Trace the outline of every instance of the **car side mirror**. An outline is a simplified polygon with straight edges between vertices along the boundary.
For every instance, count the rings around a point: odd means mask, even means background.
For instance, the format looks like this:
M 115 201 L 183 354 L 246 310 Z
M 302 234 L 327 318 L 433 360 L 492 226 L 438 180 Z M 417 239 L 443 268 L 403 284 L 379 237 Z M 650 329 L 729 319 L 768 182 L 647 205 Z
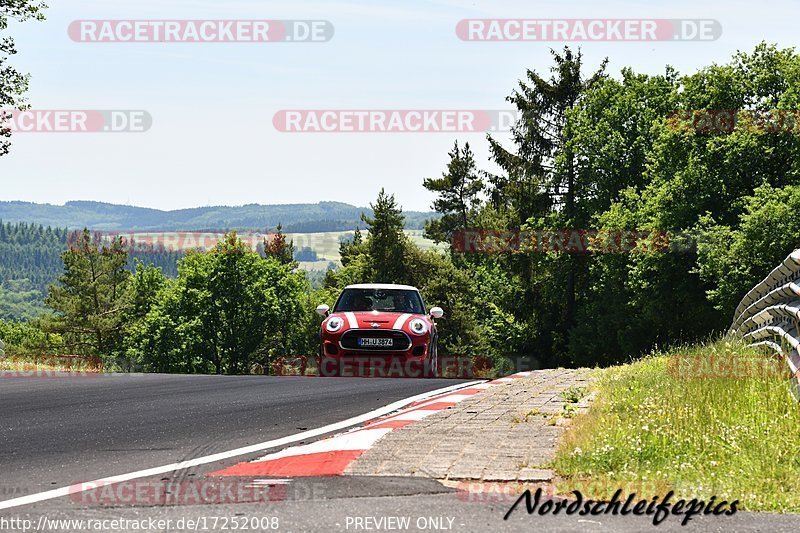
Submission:
M 324 318 L 328 315 L 330 308 L 328 305 L 324 304 L 320 304 L 316 309 L 317 314 Z
M 432 307 L 430 310 L 430 315 L 435 319 L 440 319 L 444 314 L 444 312 L 442 308 L 438 307 Z

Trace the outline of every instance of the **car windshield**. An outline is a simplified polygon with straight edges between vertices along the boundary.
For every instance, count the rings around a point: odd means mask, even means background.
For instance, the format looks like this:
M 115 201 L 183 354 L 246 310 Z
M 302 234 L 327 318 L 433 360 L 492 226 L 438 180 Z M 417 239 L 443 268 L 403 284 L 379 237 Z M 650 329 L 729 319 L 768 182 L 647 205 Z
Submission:
M 336 304 L 334 312 L 343 312 L 376 311 L 421 314 L 426 313 L 419 292 L 413 290 L 391 289 L 345 289 Z

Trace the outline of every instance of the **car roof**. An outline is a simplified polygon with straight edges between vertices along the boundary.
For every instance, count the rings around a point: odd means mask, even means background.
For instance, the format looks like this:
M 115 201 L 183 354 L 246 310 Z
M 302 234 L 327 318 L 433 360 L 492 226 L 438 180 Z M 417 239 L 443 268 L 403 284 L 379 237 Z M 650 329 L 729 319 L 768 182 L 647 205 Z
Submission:
M 389 284 L 355 284 L 344 287 L 347 289 L 381 289 L 388 290 L 392 289 L 397 290 L 406 290 L 417 291 L 419 290 L 415 287 L 407 285 Z

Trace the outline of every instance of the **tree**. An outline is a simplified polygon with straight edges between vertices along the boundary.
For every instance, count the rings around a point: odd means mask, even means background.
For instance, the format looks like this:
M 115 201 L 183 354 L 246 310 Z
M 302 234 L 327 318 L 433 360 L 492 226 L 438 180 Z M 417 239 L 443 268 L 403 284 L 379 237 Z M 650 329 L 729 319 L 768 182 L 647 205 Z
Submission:
M 294 254 L 294 244 L 291 240 L 287 242 L 286 237 L 282 231 L 282 226 L 279 222 L 275 233 L 264 239 L 264 253 L 266 258 L 273 258 L 282 264 L 287 265 L 291 265 L 295 263 Z
M 4 354 L 0 353 L 0 360 L 5 356 L 27 356 L 36 357 L 62 349 L 61 337 L 57 335 L 51 335 L 44 331 L 33 322 L 0 321 L 0 346 L 5 343 Z
M 508 149 L 489 136 L 491 156 L 502 171 L 488 177 L 488 201 L 479 205 L 472 216 L 476 228 L 518 230 L 561 229 L 650 230 L 661 241 L 667 234 L 670 247 L 624 253 L 518 253 L 453 257 L 453 263 L 484 291 L 468 298 L 475 307 L 482 341 L 506 333 L 516 355 L 533 355 L 544 364 L 610 364 L 648 351 L 655 345 L 694 341 L 728 326 L 733 308 L 745 292 L 796 246 L 800 150 L 800 127 L 786 120 L 777 131 L 774 110 L 795 110 L 800 103 L 800 57 L 795 50 L 761 44 L 753 52 L 735 54 L 731 61 L 682 76 L 668 66 L 662 75 L 643 75 L 626 68 L 615 79 L 604 75 L 605 64 L 588 78 L 581 75 L 581 54 L 554 53 L 553 75 L 547 79 L 531 71 L 509 98 L 521 114 Z M 700 131 L 677 120 L 675 111 L 740 109 L 733 129 Z M 773 118 L 761 121 L 759 113 Z
M 129 372 L 143 370 L 143 359 L 137 349 L 137 343 L 146 333 L 146 317 L 158 302 L 159 295 L 163 293 L 171 281 L 163 274 L 162 269 L 151 264 L 146 264 L 135 258 L 135 268 L 130 280 L 129 307 L 126 313 L 124 323 L 124 337 L 121 350 L 114 361 L 106 361 L 106 368 L 113 371 Z
M 131 279 L 131 302 L 130 319 L 137 320 L 144 318 L 155 303 L 158 292 L 164 288 L 168 281 L 161 268 L 150 264 L 146 264 L 136 258 L 134 272 Z
M 800 140 L 794 131 L 774 132 L 748 127 L 746 120 L 737 120 L 735 129 L 702 131 L 669 117 L 676 110 L 700 116 L 695 110 L 739 110 L 740 119 L 749 111 L 764 114 L 776 109 L 795 109 L 799 98 L 795 82 L 800 71 L 800 56 L 792 49 L 783 50 L 761 43 L 750 53 L 738 52 L 730 62 L 707 67 L 688 75 L 678 77 L 668 71 L 664 78 L 644 80 L 628 75 L 619 89 L 596 101 L 592 109 L 612 109 L 611 119 L 619 102 L 629 101 L 636 112 L 629 119 L 598 121 L 587 114 L 585 123 L 599 124 L 610 147 L 627 143 L 632 147 L 611 158 L 592 148 L 597 169 L 616 161 L 619 169 L 641 167 L 640 179 L 617 191 L 617 198 L 594 218 L 601 227 L 654 229 L 669 235 L 673 245 L 664 253 L 605 254 L 593 262 L 590 278 L 593 282 L 570 339 L 572 361 L 618 361 L 621 354 L 641 354 L 656 344 L 691 342 L 729 327 L 734 306 L 751 286 L 766 275 L 796 243 L 796 186 L 800 184 Z
M 747 198 L 745 207 L 736 228 L 716 224 L 712 216 L 706 215 L 701 220 L 703 238 L 698 245 L 699 273 L 701 278 L 711 283 L 709 297 L 725 319 L 731 319 L 741 298 L 794 250 L 800 248 L 800 186 L 796 185 L 779 188 L 765 185 L 754 191 L 753 195 Z
M 653 148 L 660 133 L 659 124 L 679 106 L 679 76 L 668 66 L 663 75 L 642 75 L 625 67 L 619 79 L 602 78 L 584 97 L 579 108 L 573 112 L 574 134 L 573 142 L 578 161 L 577 180 L 582 186 L 581 202 L 590 218 L 590 227 L 604 228 L 608 231 L 651 227 L 627 208 L 629 198 L 649 182 L 648 164 L 652 163 Z M 657 257 L 634 254 L 598 254 L 585 258 L 587 270 L 579 289 L 576 317 L 567 339 L 567 354 L 562 355 L 570 364 L 581 365 L 617 362 L 622 354 L 638 354 L 649 349 L 653 344 L 670 342 L 664 325 L 658 326 L 650 317 L 661 315 L 661 320 L 677 323 L 673 305 L 666 303 L 674 298 L 690 299 L 690 294 L 700 294 L 700 304 L 694 300 L 687 307 L 693 306 L 698 314 L 687 320 L 696 320 L 699 327 L 707 327 L 699 315 L 707 313 L 707 306 L 702 305 L 702 290 L 690 286 L 693 280 L 685 275 L 663 277 L 664 294 L 652 299 L 655 287 L 634 274 L 634 263 L 646 264 L 661 260 L 674 262 L 678 257 L 661 254 Z M 655 306 L 662 306 L 658 313 L 644 310 Z M 686 290 L 678 295 L 675 288 Z
M 362 219 L 368 226 L 369 234 L 366 244 L 370 258 L 371 274 L 372 281 L 388 283 L 401 283 L 406 279 L 407 269 L 404 260 L 404 250 L 407 239 L 404 233 L 404 217 L 401 209 L 397 204 L 393 195 L 388 195 L 382 188 L 375 203 L 370 205 L 374 213 L 372 218 L 362 214 Z
M 383 281 L 413 285 L 419 288 L 428 306 L 440 305 L 445 311 L 445 317 L 439 321 L 439 353 L 444 356 L 479 357 L 493 361 L 496 368 L 508 368 L 507 357 L 520 345 L 521 333 L 511 316 L 486 301 L 507 296 L 507 289 L 502 287 L 510 284 L 505 272 L 497 272 L 491 283 L 487 282 L 489 276 L 473 277 L 471 270 L 459 268 L 451 256 L 438 250 L 422 250 L 402 233 L 402 213 L 391 198 L 382 191 L 374 206 L 375 218 L 366 220 L 371 227 L 369 237 L 361 244 L 359 233 L 354 241 L 344 246 L 346 261 L 342 268 L 327 273 L 324 288 L 316 294 L 316 303 L 333 302 L 345 286 L 366 281 Z M 396 271 L 380 278 L 376 274 L 377 269 L 390 270 L 386 266 L 386 256 L 391 257 Z M 314 344 L 318 343 L 318 320 L 308 334 Z M 386 245 L 375 246 L 374 238 L 382 240 Z M 391 254 L 386 253 L 386 248 L 391 248 Z M 509 327 L 498 327 L 501 322 Z
M 8 57 L 17 53 L 14 41 L 11 37 L 3 37 L 0 41 L 0 109 L 19 109 L 24 108 L 25 102 L 24 95 L 28 88 L 29 76 L 21 73 L 8 64 Z M 0 31 L 6 30 L 8 26 L 8 20 L 13 19 L 19 22 L 31 19 L 43 20 L 46 6 L 43 2 L 37 2 L 29 0 L 0 0 Z M 10 118 L 8 113 L 0 112 L 0 156 L 9 153 L 11 130 L 2 126 L 4 122 Z
M 339 246 L 340 259 L 343 266 L 347 266 L 351 258 L 363 252 L 363 236 L 358 226 L 354 231 L 353 239 L 343 238 L 342 239 Z
M 117 239 L 108 244 L 101 243 L 86 229 L 63 255 L 64 270 L 57 283 L 50 287 L 46 303 L 55 313 L 44 322 L 50 332 L 62 334 L 67 345 L 88 355 L 109 355 L 120 347 L 125 316 L 129 306 L 128 295 L 130 274 L 127 270 L 127 253 L 121 240 Z
M 622 69 L 620 80 L 609 77 L 600 78 L 585 94 L 578 108 L 572 112 L 572 145 L 576 160 L 576 180 L 581 191 L 579 198 L 588 219 L 596 214 L 608 210 L 612 203 L 621 200 L 621 192 L 628 188 L 641 188 L 648 183 L 647 161 L 660 130 L 655 126 L 679 107 L 678 74 L 672 67 L 666 67 L 663 75 L 651 75 L 639 74 L 628 68 Z
M 432 206 L 435 211 L 442 214 L 441 218 L 428 221 L 425 226 L 425 236 L 437 242 L 450 242 L 455 232 L 460 229 L 470 228 L 475 211 L 481 203 L 480 194 L 484 188 L 484 184 L 477 171 L 473 155 L 468 142 L 461 149 L 456 141 L 453 150 L 449 153 L 450 161 L 447 168 L 447 172 L 443 173 L 441 178 L 428 178 L 423 181 L 423 186 L 427 189 L 438 194 Z
M 165 372 L 207 372 L 237 374 L 248 372 L 251 363 L 263 355 L 268 356 L 270 351 L 291 350 L 296 328 L 303 329 L 297 324 L 302 316 L 301 297 L 307 286 L 302 273 L 293 273 L 290 265 L 283 264 L 274 257 L 263 258 L 246 246 L 232 231 L 209 252 L 191 252 L 181 261 L 177 280 L 163 286 L 137 334 L 135 353 L 145 369 Z
M 518 109 L 520 118 L 511 130 L 515 151 L 508 150 L 492 137 L 488 137 L 493 160 L 505 171 L 505 176 L 490 176 L 494 198 L 509 209 L 514 227 L 519 227 L 532 217 L 549 212 L 556 206 L 562 207 L 565 223 L 579 222 L 579 207 L 576 202 L 578 191 L 576 180 L 576 155 L 570 142 L 574 134 L 569 114 L 580 105 L 583 98 L 605 76 L 604 72 L 607 60 L 603 61 L 600 68 L 588 78 L 584 78 L 582 72 L 583 59 L 580 50 L 576 55 L 566 46 L 563 55 L 551 50 L 555 64 L 551 69 L 553 75 L 547 80 L 534 71 L 527 70 L 527 82 L 519 81 L 517 89 L 506 99 Z
M 577 182 L 579 162 L 574 141 L 576 134 L 574 115 L 590 92 L 605 78 L 606 59 L 597 71 L 587 78 L 582 74 L 583 60 L 580 50 L 576 55 L 566 46 L 562 55 L 551 50 L 554 61 L 551 78 L 547 79 L 528 69 L 526 81 L 520 81 L 516 90 L 506 99 L 517 108 L 520 115 L 511 132 L 513 150 L 506 149 L 495 139 L 488 137 L 492 159 L 505 172 L 501 175 L 489 175 L 490 197 L 495 208 L 505 219 L 506 228 L 512 230 L 539 229 L 584 229 L 591 216 L 581 199 L 592 186 Z M 530 349 L 540 354 L 562 351 L 574 321 L 578 297 L 587 277 L 586 259 L 572 255 L 530 257 L 522 254 L 509 260 L 509 267 L 520 276 L 526 290 L 519 307 L 522 312 L 536 311 L 536 315 L 546 322 L 539 325 L 538 344 Z M 548 291 L 538 289 L 543 283 L 548 285 Z

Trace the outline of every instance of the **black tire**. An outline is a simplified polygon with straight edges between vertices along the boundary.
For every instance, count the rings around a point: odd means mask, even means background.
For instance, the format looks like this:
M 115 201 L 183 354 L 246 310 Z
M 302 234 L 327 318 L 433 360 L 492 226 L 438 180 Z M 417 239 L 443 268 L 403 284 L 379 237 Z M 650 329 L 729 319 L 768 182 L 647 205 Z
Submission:
M 438 342 L 438 338 L 434 338 L 431 344 L 431 348 L 429 357 L 430 359 L 430 373 L 429 378 L 439 378 L 439 373 Z

